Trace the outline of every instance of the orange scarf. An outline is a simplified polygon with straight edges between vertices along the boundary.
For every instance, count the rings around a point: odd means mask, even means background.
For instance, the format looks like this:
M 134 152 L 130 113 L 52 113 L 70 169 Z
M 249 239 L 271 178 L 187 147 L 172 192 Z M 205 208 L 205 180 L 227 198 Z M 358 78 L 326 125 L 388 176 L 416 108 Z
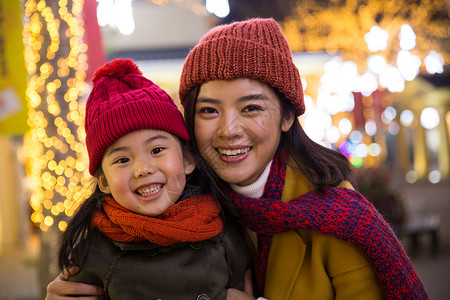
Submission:
M 97 210 L 93 213 L 91 224 L 96 227 L 106 236 L 114 241 L 123 242 L 141 242 L 147 240 L 158 245 L 167 246 L 182 242 L 192 242 L 204 240 L 214 237 L 222 231 L 223 225 L 220 215 L 220 206 L 212 199 L 211 195 L 200 195 L 195 197 L 185 199 L 173 205 L 158 217 L 151 217 L 137 214 L 119 205 L 112 197 L 106 196 L 103 199 L 103 210 Z

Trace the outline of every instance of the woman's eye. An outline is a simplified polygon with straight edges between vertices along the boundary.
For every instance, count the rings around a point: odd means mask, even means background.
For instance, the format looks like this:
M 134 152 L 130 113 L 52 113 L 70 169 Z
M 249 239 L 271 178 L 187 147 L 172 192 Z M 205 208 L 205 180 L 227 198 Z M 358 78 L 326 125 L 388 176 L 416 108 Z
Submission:
M 151 154 L 157 154 L 161 152 L 161 150 L 162 152 L 164 148 L 160 147 L 156 147 L 158 148 L 154 148 L 151 152 Z
M 203 108 L 202 108 L 198 111 L 201 113 L 212 114 L 217 113 L 217 110 L 213 108 L 209 107 L 205 107 Z
M 243 110 L 245 112 L 261 111 L 263 109 L 259 106 L 255 105 L 250 105 L 246 106 Z

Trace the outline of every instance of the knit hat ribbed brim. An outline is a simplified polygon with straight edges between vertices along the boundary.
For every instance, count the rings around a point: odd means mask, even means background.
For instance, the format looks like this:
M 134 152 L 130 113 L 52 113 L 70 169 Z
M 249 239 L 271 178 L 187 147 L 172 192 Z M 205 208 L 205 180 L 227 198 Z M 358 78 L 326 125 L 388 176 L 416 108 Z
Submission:
M 185 105 L 185 99 L 190 90 L 200 84 L 210 80 L 230 80 L 240 78 L 247 78 L 258 79 L 276 89 L 280 92 L 294 105 L 297 115 L 303 114 L 305 109 L 304 105 L 302 84 L 298 70 L 292 59 L 291 51 L 278 23 L 272 19 L 262 19 L 258 18 L 214 27 L 207 33 L 203 37 L 188 55 L 184 64 L 180 81 L 179 96 L 182 104 Z

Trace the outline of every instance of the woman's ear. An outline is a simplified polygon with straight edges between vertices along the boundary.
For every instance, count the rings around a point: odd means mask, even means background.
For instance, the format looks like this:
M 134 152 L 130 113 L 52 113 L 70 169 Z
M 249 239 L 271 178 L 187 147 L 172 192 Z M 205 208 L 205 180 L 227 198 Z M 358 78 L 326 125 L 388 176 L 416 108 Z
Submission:
M 296 119 L 295 114 L 293 110 L 291 110 L 287 112 L 282 116 L 281 125 L 281 131 L 283 132 L 287 132 L 292 126 L 295 119 Z
M 104 174 L 102 173 L 97 176 L 96 175 L 97 179 L 99 188 L 103 193 L 107 194 L 111 194 L 110 188 L 107 180 Z
M 184 154 L 184 165 L 185 173 L 186 175 L 191 174 L 194 170 L 197 164 L 193 156 L 189 154 Z

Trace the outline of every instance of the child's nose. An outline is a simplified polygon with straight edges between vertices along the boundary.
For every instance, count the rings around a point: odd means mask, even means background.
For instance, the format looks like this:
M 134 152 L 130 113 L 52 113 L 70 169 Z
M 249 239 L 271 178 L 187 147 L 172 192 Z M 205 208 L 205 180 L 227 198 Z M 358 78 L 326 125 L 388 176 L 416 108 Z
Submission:
M 152 174 L 155 172 L 155 168 L 151 162 L 147 161 L 139 161 L 141 162 L 136 162 L 135 167 L 135 177 L 141 177 Z

